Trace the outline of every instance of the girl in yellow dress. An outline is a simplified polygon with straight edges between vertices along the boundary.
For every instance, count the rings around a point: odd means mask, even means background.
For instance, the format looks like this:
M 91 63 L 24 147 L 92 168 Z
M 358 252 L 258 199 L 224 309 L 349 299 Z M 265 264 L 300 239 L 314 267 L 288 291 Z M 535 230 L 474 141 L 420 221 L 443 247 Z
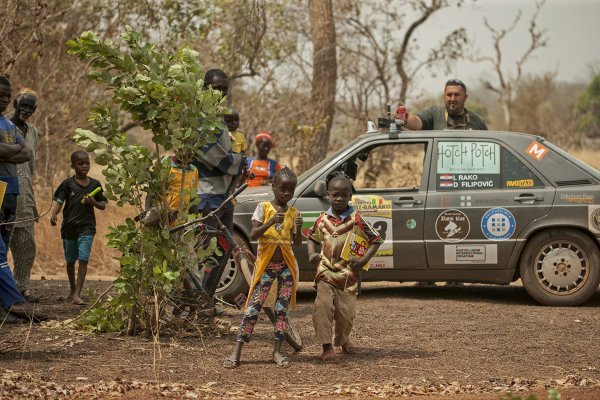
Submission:
M 253 275 L 245 312 L 236 339 L 236 345 L 231 355 L 224 360 L 224 368 L 235 368 L 239 366 L 242 348 L 243 344 L 249 342 L 260 311 L 268 295 L 274 281 L 277 280 L 277 295 L 275 309 L 276 322 L 275 327 L 275 339 L 273 351 L 273 360 L 277 366 L 286 368 L 290 366 L 289 360 L 281 352 L 281 347 L 288 324 L 288 311 L 290 306 L 294 309 L 298 276 L 298 266 L 292 250 L 292 243 L 299 246 L 302 241 L 301 229 L 303 221 L 297 209 L 293 207 L 288 207 L 287 203 L 292 199 L 298 180 L 291 170 L 286 167 L 275 173 L 272 186 L 274 194 L 274 199 L 268 202 L 259 203 L 252 217 L 252 227 L 250 235 L 252 240 L 258 240 L 258 247 L 255 271 Z

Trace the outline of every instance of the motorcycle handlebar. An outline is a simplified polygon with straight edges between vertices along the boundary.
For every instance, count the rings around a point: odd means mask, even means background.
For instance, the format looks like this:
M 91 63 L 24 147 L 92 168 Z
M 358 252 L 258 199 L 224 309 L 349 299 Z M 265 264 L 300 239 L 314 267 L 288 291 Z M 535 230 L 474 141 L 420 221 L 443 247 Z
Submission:
M 247 188 L 248 184 L 244 183 L 239 187 L 226 199 L 219 205 L 219 207 L 213 210 L 208 214 L 199 218 L 193 220 L 180 225 L 178 225 L 169 229 L 169 233 L 173 233 L 183 229 L 191 225 L 199 223 L 204 221 L 214 216 L 227 204 L 237 197 L 241 192 Z

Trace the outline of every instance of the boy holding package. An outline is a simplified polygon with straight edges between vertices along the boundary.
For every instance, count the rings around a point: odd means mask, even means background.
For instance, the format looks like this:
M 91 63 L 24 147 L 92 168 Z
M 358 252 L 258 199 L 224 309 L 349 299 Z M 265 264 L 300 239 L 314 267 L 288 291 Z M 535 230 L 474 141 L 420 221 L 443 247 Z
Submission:
M 338 174 L 329 181 L 327 194 L 332 206 L 316 220 L 308 235 L 309 260 L 313 263 L 318 262 L 315 280 L 317 292 L 313 313 L 313 323 L 318 343 L 322 343 L 323 351 L 319 358 L 325 362 L 336 356 L 332 345 L 341 346 L 343 353 L 353 353 L 353 347 L 349 339 L 356 311 L 356 301 L 359 287 L 361 270 L 368 269 L 368 262 L 383 241 L 376 230 L 368 223 L 348 204 L 352 196 L 352 182 L 346 177 Z M 353 241 L 351 235 L 360 236 L 358 242 Z M 321 253 L 316 252 L 317 243 L 321 245 Z M 335 335 L 332 343 L 334 319 L 335 321 Z M 363 246 L 356 243 L 365 243 L 369 246 Z M 348 246 L 354 250 L 349 253 Z

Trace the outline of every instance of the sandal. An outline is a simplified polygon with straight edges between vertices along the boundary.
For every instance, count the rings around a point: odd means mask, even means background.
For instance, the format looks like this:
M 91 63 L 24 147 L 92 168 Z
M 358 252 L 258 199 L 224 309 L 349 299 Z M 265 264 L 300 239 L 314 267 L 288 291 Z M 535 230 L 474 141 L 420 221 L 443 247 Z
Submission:
M 291 364 L 288 358 L 288 357 L 283 356 L 279 361 L 275 361 L 277 367 L 283 368 L 287 368 L 291 366 Z
M 227 369 L 234 369 L 239 367 L 240 365 L 240 360 L 232 360 L 228 358 L 225 358 L 223 362 L 223 367 Z

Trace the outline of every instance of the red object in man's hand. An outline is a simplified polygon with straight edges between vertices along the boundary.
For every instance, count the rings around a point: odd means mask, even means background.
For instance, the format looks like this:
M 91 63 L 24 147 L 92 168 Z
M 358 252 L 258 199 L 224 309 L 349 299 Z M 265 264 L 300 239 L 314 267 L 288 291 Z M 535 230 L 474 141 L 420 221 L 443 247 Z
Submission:
M 408 113 L 406 107 L 401 105 L 402 106 L 398 106 L 395 113 L 395 119 L 398 121 L 402 121 L 400 125 L 404 125 L 408 116 Z

